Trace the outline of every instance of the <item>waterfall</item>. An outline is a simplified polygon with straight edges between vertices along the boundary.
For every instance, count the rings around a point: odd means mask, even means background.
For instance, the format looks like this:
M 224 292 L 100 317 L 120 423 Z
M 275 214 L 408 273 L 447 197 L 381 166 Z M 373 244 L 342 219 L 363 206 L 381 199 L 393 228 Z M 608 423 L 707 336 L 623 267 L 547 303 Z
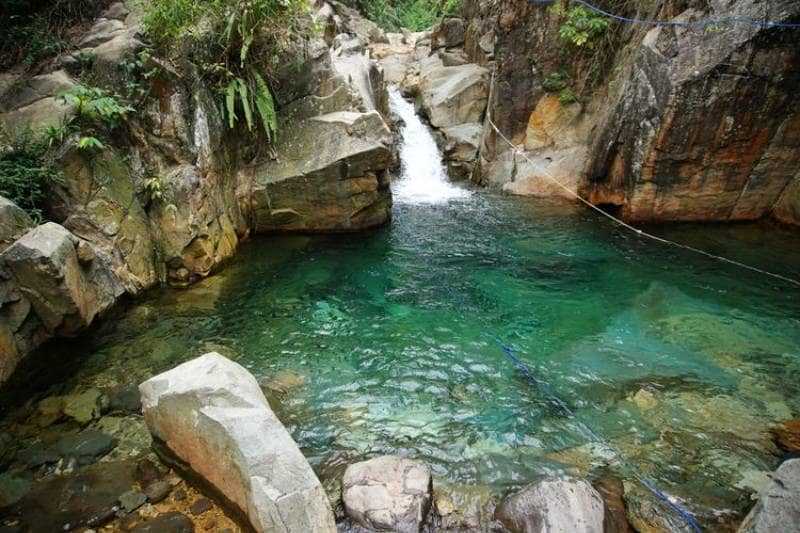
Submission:
M 466 197 L 470 195 L 468 191 L 453 185 L 449 182 L 442 160 L 442 155 L 428 127 L 422 122 L 413 105 L 404 99 L 397 87 L 391 86 L 389 90 L 389 102 L 391 111 L 402 119 L 403 125 L 400 132 L 401 138 L 400 146 L 401 172 L 400 180 L 393 184 L 393 198 L 396 203 L 425 204 L 443 203 L 453 199 Z

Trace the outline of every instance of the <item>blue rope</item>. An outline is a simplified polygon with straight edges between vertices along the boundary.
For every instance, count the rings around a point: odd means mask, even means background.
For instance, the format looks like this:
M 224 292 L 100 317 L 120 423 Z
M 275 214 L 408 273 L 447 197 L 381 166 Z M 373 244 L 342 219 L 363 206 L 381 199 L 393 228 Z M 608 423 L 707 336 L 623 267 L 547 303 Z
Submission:
M 646 19 L 638 19 L 625 17 L 615 14 L 593 5 L 584 0 L 570 0 L 573 2 L 581 5 L 597 13 L 607 17 L 631 24 L 651 25 L 656 26 L 687 27 L 697 27 L 704 28 L 710 26 L 732 24 L 748 25 L 766 28 L 779 28 L 800 29 L 800 23 L 787 23 L 764 21 L 748 18 L 716 18 L 682 22 L 683 21 L 669 21 Z M 536 4 L 552 4 L 557 0 L 528 0 Z
M 692 514 L 670 499 L 668 495 L 642 474 L 633 464 L 626 460 L 621 452 L 584 422 L 579 419 L 574 411 L 559 397 L 552 390 L 548 383 L 538 377 L 520 357 L 514 348 L 505 342 L 499 335 L 494 332 L 480 315 L 472 315 L 480 324 L 483 335 L 497 343 L 502 351 L 534 386 L 543 392 L 551 403 L 569 418 L 573 420 L 586 437 L 603 444 L 608 449 L 612 451 L 622 465 L 647 489 L 662 501 L 688 524 L 693 531 L 700 533 L 700 529 Z M 459 313 L 466 316 L 467 305 L 462 296 L 440 276 L 439 280 L 442 288 L 451 296 L 451 301 L 456 303 L 455 307 Z M 433 272 L 430 261 L 426 261 L 428 265 L 428 270 Z M 414 239 L 406 232 L 399 228 L 409 238 Z

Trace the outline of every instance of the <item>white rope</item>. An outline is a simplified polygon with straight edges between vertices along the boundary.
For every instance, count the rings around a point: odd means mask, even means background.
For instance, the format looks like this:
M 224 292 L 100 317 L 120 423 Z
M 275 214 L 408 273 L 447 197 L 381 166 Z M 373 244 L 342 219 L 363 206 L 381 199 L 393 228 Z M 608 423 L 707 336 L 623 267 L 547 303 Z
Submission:
M 753 266 L 708 252 L 694 247 L 673 241 L 654 235 L 631 225 L 603 210 L 571 189 L 549 174 L 546 169 L 542 169 L 544 177 L 552 182 L 587 206 L 613 221 L 617 224 L 639 235 L 661 243 L 683 249 L 745 269 L 772 277 L 795 285 L 800 287 L 800 280 L 795 279 L 779 274 L 763 270 Z M 515 153 L 521 156 L 533 165 L 539 166 L 504 135 L 491 119 L 490 108 L 489 104 L 486 118 L 493 130 L 513 149 Z

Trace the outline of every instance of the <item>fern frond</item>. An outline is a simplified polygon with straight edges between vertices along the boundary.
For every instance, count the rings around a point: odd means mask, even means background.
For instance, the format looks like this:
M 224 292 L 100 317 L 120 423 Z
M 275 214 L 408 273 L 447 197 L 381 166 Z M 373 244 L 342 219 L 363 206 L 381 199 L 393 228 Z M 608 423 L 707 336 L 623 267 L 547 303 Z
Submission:
M 228 118 L 229 127 L 232 129 L 234 126 L 237 119 L 235 112 L 235 99 L 237 88 L 237 82 L 235 78 L 234 80 L 230 81 L 226 89 L 226 103 Z
M 263 127 L 269 141 L 273 141 L 277 132 L 277 118 L 274 101 L 268 86 L 259 73 L 253 70 L 252 75 L 255 82 L 255 95 L 254 99 L 256 108 L 262 121 Z
M 253 119 L 248 92 L 247 84 L 245 80 L 241 78 L 237 78 L 239 89 L 240 98 L 242 103 L 247 124 L 248 130 L 252 130 L 253 123 Z

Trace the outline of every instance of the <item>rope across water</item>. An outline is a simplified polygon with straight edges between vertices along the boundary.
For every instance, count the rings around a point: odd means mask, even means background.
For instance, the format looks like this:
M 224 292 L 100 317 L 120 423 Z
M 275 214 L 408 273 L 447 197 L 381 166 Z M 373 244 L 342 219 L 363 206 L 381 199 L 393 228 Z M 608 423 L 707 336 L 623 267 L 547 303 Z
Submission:
M 776 22 L 746 18 L 739 18 L 735 17 L 727 18 L 714 18 L 691 21 L 668 21 L 662 20 L 630 18 L 615 14 L 598 7 L 584 0 L 570 0 L 575 3 L 581 5 L 594 12 L 610 18 L 631 24 L 643 25 L 700 28 L 722 25 L 747 25 L 768 28 L 773 28 L 800 29 L 800 23 L 792 23 Z M 552 4 L 557 0 L 528 0 L 536 4 Z

